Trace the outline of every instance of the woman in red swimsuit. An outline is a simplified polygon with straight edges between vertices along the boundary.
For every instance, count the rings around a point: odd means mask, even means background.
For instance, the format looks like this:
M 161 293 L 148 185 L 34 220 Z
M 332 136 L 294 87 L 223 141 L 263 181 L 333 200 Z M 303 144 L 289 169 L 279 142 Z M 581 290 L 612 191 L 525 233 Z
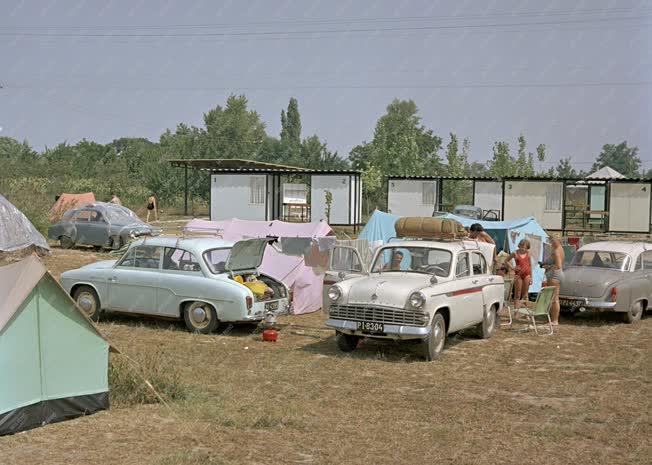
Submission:
M 511 254 L 510 259 L 514 259 L 515 264 L 514 299 L 517 301 L 527 300 L 529 288 L 532 282 L 532 269 L 530 252 L 529 251 L 531 246 L 529 241 L 524 239 L 519 242 L 517 251 Z

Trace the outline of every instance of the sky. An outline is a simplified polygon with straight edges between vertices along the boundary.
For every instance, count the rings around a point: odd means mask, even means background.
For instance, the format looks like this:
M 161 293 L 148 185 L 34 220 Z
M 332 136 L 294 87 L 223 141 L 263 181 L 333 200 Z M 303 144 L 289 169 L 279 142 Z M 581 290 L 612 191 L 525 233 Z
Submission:
M 345 157 L 353 146 L 372 139 L 375 124 L 393 98 L 415 100 L 424 124 L 446 140 L 450 132 L 470 139 L 472 161 L 488 161 L 494 141 L 507 140 L 515 153 L 519 134 L 525 134 L 530 152 L 541 142 L 547 145 L 548 161 L 538 168 L 553 167 L 560 158 L 569 156 L 576 168 L 588 170 L 603 144 L 622 142 L 637 146 L 645 169 L 652 169 L 652 1 L 580 1 L 504 0 L 480 1 L 320 0 L 196 1 L 100 0 L 46 1 L 0 0 L 0 135 L 27 141 L 38 150 L 63 142 L 74 143 L 83 138 L 105 143 L 120 137 L 145 137 L 156 142 L 162 132 L 181 123 L 203 126 L 203 113 L 225 102 L 229 94 L 244 94 L 266 124 L 270 136 L 280 132 L 280 113 L 292 96 L 298 98 L 304 137 L 316 134 Z

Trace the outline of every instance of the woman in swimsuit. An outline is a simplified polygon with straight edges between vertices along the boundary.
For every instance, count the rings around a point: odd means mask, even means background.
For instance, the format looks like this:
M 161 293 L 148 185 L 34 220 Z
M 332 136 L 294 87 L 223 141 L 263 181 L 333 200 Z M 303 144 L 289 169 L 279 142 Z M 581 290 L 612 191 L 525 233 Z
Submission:
M 154 214 L 155 221 L 158 221 L 158 207 L 156 197 L 154 193 L 153 192 L 147 200 L 147 217 L 146 222 L 149 222 L 150 214 L 153 210 Z
M 526 239 L 522 239 L 518 245 L 518 250 L 511 254 L 510 259 L 513 259 L 515 263 L 514 299 L 517 301 L 527 301 L 529 288 L 532 282 L 532 272 L 530 251 L 531 243 Z M 506 261 L 509 267 L 509 261 Z

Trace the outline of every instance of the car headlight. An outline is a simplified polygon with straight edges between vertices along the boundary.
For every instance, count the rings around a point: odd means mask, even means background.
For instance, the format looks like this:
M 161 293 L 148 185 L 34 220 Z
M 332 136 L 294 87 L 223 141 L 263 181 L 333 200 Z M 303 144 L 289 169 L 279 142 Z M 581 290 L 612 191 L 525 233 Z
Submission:
M 426 298 L 424 294 L 420 292 L 415 292 L 410 295 L 409 299 L 409 303 L 411 307 L 418 309 L 422 308 L 425 304 Z
M 341 289 L 337 286 L 333 286 L 329 288 L 328 293 L 329 300 L 334 303 L 335 302 L 336 302 L 341 298 L 342 294 L 342 293 Z

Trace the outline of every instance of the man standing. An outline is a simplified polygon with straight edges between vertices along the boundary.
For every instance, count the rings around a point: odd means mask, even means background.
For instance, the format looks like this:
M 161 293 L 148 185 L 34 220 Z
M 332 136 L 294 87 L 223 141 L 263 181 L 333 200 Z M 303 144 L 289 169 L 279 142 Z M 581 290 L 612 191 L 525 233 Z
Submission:
M 111 194 L 111 198 L 109 202 L 110 203 L 118 205 L 122 205 L 121 201 L 120 200 L 116 194 L 112 192 Z

